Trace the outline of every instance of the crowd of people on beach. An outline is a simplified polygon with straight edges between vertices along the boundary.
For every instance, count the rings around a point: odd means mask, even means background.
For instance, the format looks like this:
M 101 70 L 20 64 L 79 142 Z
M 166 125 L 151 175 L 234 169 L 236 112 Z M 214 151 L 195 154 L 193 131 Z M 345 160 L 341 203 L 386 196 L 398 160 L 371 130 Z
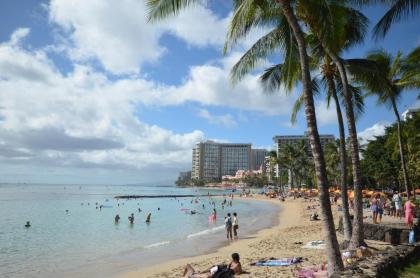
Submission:
M 412 197 L 408 198 L 403 205 L 403 199 L 401 193 L 395 192 L 392 198 L 386 194 L 377 193 L 372 196 L 370 200 L 366 200 L 365 206 L 370 208 L 372 212 L 372 221 L 376 224 L 381 223 L 383 215 L 392 216 L 390 217 L 398 218 L 401 220 L 404 215 L 405 221 L 411 231 L 413 228 L 414 212 L 415 204 Z

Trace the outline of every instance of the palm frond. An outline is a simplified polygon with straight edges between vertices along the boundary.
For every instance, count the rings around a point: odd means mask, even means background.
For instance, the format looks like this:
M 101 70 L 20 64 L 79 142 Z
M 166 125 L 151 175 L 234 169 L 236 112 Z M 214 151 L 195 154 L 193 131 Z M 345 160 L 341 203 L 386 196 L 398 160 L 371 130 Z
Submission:
M 234 85 L 239 81 L 248 73 L 253 70 L 259 61 L 266 58 L 276 50 L 289 47 L 289 41 L 292 40 L 290 32 L 288 32 L 281 28 L 276 28 L 264 36 L 259 39 L 240 59 L 233 67 L 231 70 L 231 80 Z M 293 51 L 289 49 L 286 51 Z
M 301 109 L 304 102 L 304 94 L 301 94 L 295 102 L 293 106 L 290 120 L 293 125 L 296 123 L 297 119 L 297 115 Z
M 364 104 L 364 97 L 361 88 L 350 84 L 348 86 L 348 92 L 351 94 L 352 98 L 352 104 L 354 111 L 355 118 L 356 120 L 360 118 L 360 117 L 364 112 L 365 105 Z M 343 86 L 339 77 L 340 76 L 335 76 L 336 82 L 336 90 L 342 101 L 342 105 L 345 106 L 345 102 Z
M 292 124 L 295 124 L 297 119 L 297 115 L 301 109 L 303 104 L 304 104 L 304 96 L 303 92 L 301 92 L 298 98 L 295 102 L 292 109 L 291 119 L 290 119 Z M 313 91 L 315 96 L 318 96 L 320 92 L 319 80 L 315 78 L 311 80 L 312 91 Z
M 420 10 L 420 0 L 397 0 L 373 28 L 373 38 L 378 39 L 385 37 L 392 25 L 399 22 L 403 19 L 409 17 L 410 15 L 415 16 Z
M 266 26 L 275 26 L 279 24 L 279 19 L 283 16 L 271 1 L 263 0 L 242 0 L 240 1 L 234 1 L 234 13 L 229 25 L 226 39 L 224 47 L 224 53 L 226 54 L 229 49 L 235 45 L 236 45 L 239 40 L 247 36 L 252 29 L 252 28 Z
M 148 9 L 148 20 L 154 22 L 168 17 L 172 15 L 178 15 L 180 11 L 188 7 L 194 6 L 199 4 L 203 2 L 203 0 L 147 0 L 146 4 Z

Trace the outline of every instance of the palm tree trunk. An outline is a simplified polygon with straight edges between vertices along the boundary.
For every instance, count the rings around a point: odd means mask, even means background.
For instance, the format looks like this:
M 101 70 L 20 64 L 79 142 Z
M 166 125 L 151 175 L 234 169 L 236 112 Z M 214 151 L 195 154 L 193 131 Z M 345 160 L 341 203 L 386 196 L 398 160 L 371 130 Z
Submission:
M 397 119 L 397 131 L 399 147 L 402 171 L 403 171 L 403 176 L 405 188 L 407 192 L 407 197 L 410 198 L 410 192 L 409 179 L 406 167 L 405 158 L 404 148 L 403 146 L 402 137 L 401 122 L 400 118 L 396 104 L 395 99 L 391 99 L 393 110 Z M 415 198 L 415 193 L 414 196 Z
M 319 198 L 321 206 L 322 221 L 326 245 L 326 250 L 328 261 L 328 273 L 331 274 L 336 271 L 344 270 L 343 264 L 336 235 L 328 189 L 328 183 L 325 162 L 318 132 L 316 118 L 312 89 L 308 58 L 306 50 L 306 45 L 302 30 L 293 11 L 289 0 L 277 0 L 292 30 L 298 45 L 301 69 L 302 75 L 303 91 L 305 103 L 305 111 L 311 148 L 314 160 L 316 176 L 319 189 Z
M 343 227 L 345 240 L 348 242 L 351 240 L 352 231 L 351 230 L 351 225 L 349 209 L 348 197 L 347 176 L 347 159 L 344 125 L 343 118 L 340 105 L 337 94 L 334 81 L 329 74 L 326 78 L 328 87 L 333 97 L 335 103 L 338 122 L 340 142 L 340 160 L 341 194 L 343 209 Z
M 349 134 L 353 175 L 354 191 L 354 216 L 352 238 L 351 243 L 351 247 L 355 248 L 364 245 L 366 245 L 364 241 L 363 214 L 362 178 L 360 164 L 358 140 L 352 101 L 352 96 L 348 89 L 348 81 L 346 72 L 343 64 L 340 58 L 329 49 L 321 40 L 323 48 L 327 54 L 332 60 L 335 65 L 336 65 L 339 72 L 344 94 L 347 122 Z

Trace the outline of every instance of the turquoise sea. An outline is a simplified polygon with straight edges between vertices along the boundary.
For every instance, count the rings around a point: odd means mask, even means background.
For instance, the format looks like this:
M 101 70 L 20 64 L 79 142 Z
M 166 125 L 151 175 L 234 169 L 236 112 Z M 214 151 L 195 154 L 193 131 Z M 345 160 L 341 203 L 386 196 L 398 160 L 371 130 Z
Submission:
M 0 277 L 111 277 L 119 273 L 177 258 L 205 253 L 227 243 L 223 223 L 223 216 L 228 212 L 238 212 L 240 237 L 245 237 L 263 228 L 273 225 L 278 207 L 258 201 L 247 201 L 234 198 L 232 207 L 228 206 L 222 209 L 221 203 L 224 198 L 201 197 L 197 203 L 191 198 L 171 198 L 120 200 L 113 199 L 117 195 L 129 194 L 146 195 L 182 194 L 222 194 L 221 190 L 200 190 L 188 188 L 177 188 L 173 186 L 136 186 L 54 185 L 2 184 L 0 188 Z M 218 218 L 215 223 L 208 222 L 208 217 L 213 210 L 212 201 L 215 201 Z M 149 211 L 152 215 L 150 224 L 146 224 L 144 220 Z M 133 212 L 135 219 L 133 225 L 129 224 L 128 217 Z M 114 223 L 114 217 L 118 213 L 121 218 L 119 225 Z M 31 221 L 31 228 L 24 228 L 26 221 Z M 192 214 L 183 209 L 197 210 L 197 214 Z M 99 209 L 100 204 L 105 208 Z

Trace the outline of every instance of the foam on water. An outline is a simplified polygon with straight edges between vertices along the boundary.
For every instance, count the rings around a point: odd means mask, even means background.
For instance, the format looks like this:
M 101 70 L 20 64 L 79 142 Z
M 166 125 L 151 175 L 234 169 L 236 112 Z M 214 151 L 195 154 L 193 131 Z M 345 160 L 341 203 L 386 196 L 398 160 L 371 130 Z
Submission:
M 192 238 L 200 236 L 202 236 L 217 232 L 217 231 L 224 230 L 225 226 L 223 225 L 209 229 L 204 230 L 196 233 L 190 234 L 186 237 L 188 238 Z
M 172 243 L 169 241 L 162 241 L 164 242 L 159 242 L 148 245 L 144 247 L 146 249 L 158 247 Z

